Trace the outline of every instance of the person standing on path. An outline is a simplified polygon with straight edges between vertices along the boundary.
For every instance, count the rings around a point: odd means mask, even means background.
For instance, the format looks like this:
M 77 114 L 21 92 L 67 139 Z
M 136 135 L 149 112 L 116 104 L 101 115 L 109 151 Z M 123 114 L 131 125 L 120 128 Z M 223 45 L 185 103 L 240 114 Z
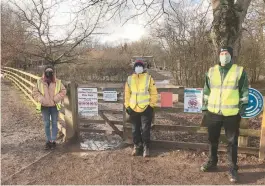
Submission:
M 219 55 L 220 63 L 210 68 L 206 76 L 206 80 L 204 88 L 204 104 L 208 111 L 206 114 L 206 124 L 208 128 L 208 139 L 210 144 L 209 151 L 209 160 L 201 166 L 201 171 L 207 172 L 216 169 L 218 160 L 217 154 L 220 134 L 222 126 L 224 127 L 226 137 L 228 141 L 228 145 L 227 149 L 229 164 L 229 180 L 232 182 L 238 182 L 238 168 L 237 164 L 238 150 L 238 140 L 241 115 L 244 114 L 248 104 L 248 80 L 246 72 L 242 69 L 244 68 L 233 63 L 233 49 L 230 47 L 222 47 Z
M 127 81 L 125 85 L 125 101 L 124 106 L 125 104 L 126 111 L 130 117 L 130 121 L 132 122 L 132 133 L 134 146 L 132 154 L 133 156 L 137 156 L 143 153 L 143 157 L 148 157 L 150 154 L 149 150 L 150 146 L 150 136 L 152 119 L 153 119 L 154 110 L 157 100 L 157 89 L 155 83 L 153 79 L 144 69 L 144 64 L 142 60 L 136 60 L 133 69 L 134 69 L 134 73 L 128 77 Z
M 33 98 L 37 101 L 37 105 L 36 108 L 37 112 L 41 112 L 43 117 L 45 128 L 46 139 L 45 150 L 52 149 L 56 148 L 56 140 L 58 129 L 57 125 L 58 119 L 59 110 L 61 109 L 61 103 L 63 99 L 66 94 L 66 90 L 64 86 L 61 82 L 61 80 L 58 80 L 55 75 L 54 68 L 51 66 L 47 66 L 44 71 L 43 75 L 38 81 L 37 79 L 37 83 L 33 89 Z M 51 135 L 50 124 L 51 123 L 52 123 L 52 133 Z M 51 122 L 50 122 L 50 118 L 51 118 Z

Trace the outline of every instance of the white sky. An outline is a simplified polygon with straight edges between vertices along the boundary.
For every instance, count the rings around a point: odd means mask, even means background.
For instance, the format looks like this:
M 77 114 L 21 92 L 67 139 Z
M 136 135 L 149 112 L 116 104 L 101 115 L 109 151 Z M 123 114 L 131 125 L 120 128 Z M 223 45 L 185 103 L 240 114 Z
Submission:
M 116 43 L 127 42 L 131 42 L 136 41 L 143 37 L 148 35 L 148 29 L 144 28 L 144 24 L 146 24 L 146 21 L 142 18 L 138 17 L 128 21 L 125 25 L 121 25 L 124 23 L 119 20 L 119 18 L 114 19 L 105 23 L 102 29 L 98 30 L 100 32 L 107 33 L 107 34 L 96 36 L 97 40 L 98 38 L 101 43 L 118 44 Z M 68 12 L 72 11 L 71 10 L 71 4 L 69 3 L 63 3 L 56 12 L 57 14 L 53 21 L 53 24 L 59 25 L 64 23 L 68 23 L 70 18 L 70 14 Z M 59 37 L 63 35 L 65 30 L 63 30 L 57 29 L 55 35 Z
M 121 20 L 114 20 L 107 22 L 101 30 L 100 28 L 100 32 L 108 33 L 108 34 L 97 36 L 97 38 L 100 42 L 104 43 L 115 44 L 127 42 L 137 41 L 143 37 L 148 36 L 149 29 L 144 27 L 146 23 L 147 19 L 143 17 L 139 17 L 129 21 L 124 25 L 122 27 L 122 22 L 119 21 Z M 58 25 L 62 25 L 68 23 L 71 18 L 71 14 L 70 13 L 74 6 L 72 4 L 74 1 L 69 0 L 62 4 L 61 3 L 57 10 L 56 8 L 56 13 L 54 19 L 52 20 L 52 24 Z M 55 31 L 53 35 L 53 36 L 58 37 L 64 36 L 66 32 L 69 27 L 70 26 L 63 28 L 59 27 L 54 29 Z M 205 0 L 203 4 L 204 9 L 206 9 L 208 5 L 209 0 Z M 191 0 L 195 3 L 197 3 L 202 0 Z M 50 2 L 50 0 L 46 0 L 46 2 Z M 23 1 L 27 3 L 27 0 Z M 177 1 L 179 0 L 174 0 Z
M 100 37 L 100 39 L 103 43 L 106 42 L 116 43 L 117 42 L 122 42 L 126 41 L 127 42 L 136 41 L 143 37 L 148 35 L 148 31 L 143 25 L 135 23 L 129 23 L 123 26 L 119 25 L 113 26 L 109 26 L 108 29 L 111 34 L 103 36 Z

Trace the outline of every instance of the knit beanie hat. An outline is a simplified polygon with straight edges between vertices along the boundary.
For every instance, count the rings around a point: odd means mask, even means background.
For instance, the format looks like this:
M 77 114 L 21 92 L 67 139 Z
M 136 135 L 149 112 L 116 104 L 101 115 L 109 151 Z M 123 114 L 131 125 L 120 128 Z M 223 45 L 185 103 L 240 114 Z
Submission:
M 233 48 L 228 46 L 224 46 L 222 47 L 220 52 L 227 51 L 231 56 L 232 59 L 233 57 Z
M 135 61 L 134 68 L 134 70 L 136 66 L 142 66 L 144 69 L 144 65 L 143 60 L 139 59 Z
M 47 65 L 44 70 L 44 72 L 48 69 L 52 69 L 54 72 L 54 67 L 51 65 Z

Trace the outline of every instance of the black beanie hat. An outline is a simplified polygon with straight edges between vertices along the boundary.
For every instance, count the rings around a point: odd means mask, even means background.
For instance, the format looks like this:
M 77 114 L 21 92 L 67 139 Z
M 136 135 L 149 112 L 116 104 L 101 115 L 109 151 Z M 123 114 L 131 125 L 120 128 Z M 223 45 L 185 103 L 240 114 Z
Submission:
M 142 66 L 144 69 L 144 64 L 142 60 L 136 60 L 133 68 L 134 70 L 136 66 Z
M 224 51 L 228 51 L 231 56 L 232 59 L 233 57 L 233 48 L 228 46 L 224 46 L 222 47 L 220 52 Z
M 44 72 L 49 68 L 53 70 L 54 72 L 54 67 L 51 65 L 47 65 L 44 70 Z

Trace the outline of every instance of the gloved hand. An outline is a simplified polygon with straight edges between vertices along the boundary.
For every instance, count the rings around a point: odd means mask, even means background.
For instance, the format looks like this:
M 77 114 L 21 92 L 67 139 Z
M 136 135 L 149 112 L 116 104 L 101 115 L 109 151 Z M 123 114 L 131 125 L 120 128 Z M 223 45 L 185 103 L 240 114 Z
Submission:
M 127 114 L 130 115 L 134 112 L 130 107 L 127 107 L 126 110 Z
M 203 113 L 208 111 L 207 105 L 203 104 L 202 109 L 202 111 Z
M 154 111 L 154 108 L 149 105 L 148 105 L 147 109 L 152 110 L 150 111 Z
M 242 117 L 245 113 L 246 109 L 248 106 L 248 104 L 242 104 L 239 110 L 239 113 Z

